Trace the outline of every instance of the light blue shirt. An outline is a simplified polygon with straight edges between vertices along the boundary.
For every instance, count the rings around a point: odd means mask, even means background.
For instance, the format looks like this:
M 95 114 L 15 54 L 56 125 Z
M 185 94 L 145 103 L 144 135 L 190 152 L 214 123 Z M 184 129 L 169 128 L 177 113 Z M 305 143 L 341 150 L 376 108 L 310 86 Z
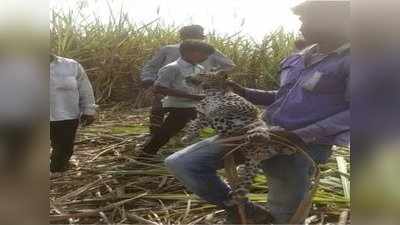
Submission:
M 158 74 L 158 78 L 155 83 L 155 85 L 177 90 L 182 91 L 189 94 L 199 94 L 201 90 L 188 81 L 187 83 L 187 77 L 197 76 L 204 71 L 204 67 L 198 64 L 193 65 L 193 64 L 187 62 L 180 57 L 178 60 L 167 65 L 160 69 Z M 162 100 L 162 104 L 164 108 L 172 107 L 175 108 L 193 108 L 199 102 L 194 100 L 190 99 L 172 96 L 167 96 Z

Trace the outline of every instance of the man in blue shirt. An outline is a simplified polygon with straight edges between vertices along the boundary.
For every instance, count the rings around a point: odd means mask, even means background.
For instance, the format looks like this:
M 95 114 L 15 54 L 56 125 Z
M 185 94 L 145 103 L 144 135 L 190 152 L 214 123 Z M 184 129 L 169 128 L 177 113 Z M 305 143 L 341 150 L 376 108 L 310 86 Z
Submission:
M 298 136 L 307 146 L 306 152 L 310 155 L 317 164 L 326 162 L 331 154 L 332 145 L 343 145 L 348 146 L 350 141 L 350 95 L 349 88 L 350 64 L 349 28 L 350 18 L 350 7 L 348 1 L 322 1 L 308 0 L 293 8 L 294 14 L 299 15 L 302 23 L 301 30 L 307 45 L 304 49 L 295 53 L 284 60 L 281 65 L 280 78 L 280 88 L 275 91 L 268 91 L 245 88 L 233 82 L 228 82 L 234 91 L 256 105 L 265 105 L 264 119 L 268 124 L 280 127 L 279 132 Z M 216 171 L 221 168 L 221 162 L 223 155 L 223 147 L 215 143 L 216 136 L 188 147 L 168 157 L 165 162 L 169 170 L 190 190 L 203 199 L 225 209 L 230 223 L 238 223 L 236 209 L 230 205 L 229 197 L 230 187 L 218 177 Z M 299 154 L 289 156 L 277 156 L 261 163 L 261 167 L 268 178 L 268 199 L 269 209 L 275 224 L 287 224 L 304 198 L 310 187 L 310 175 L 313 168 L 310 162 L 303 156 Z M 268 216 L 258 206 L 250 202 L 245 205 L 246 215 L 255 223 L 267 223 Z

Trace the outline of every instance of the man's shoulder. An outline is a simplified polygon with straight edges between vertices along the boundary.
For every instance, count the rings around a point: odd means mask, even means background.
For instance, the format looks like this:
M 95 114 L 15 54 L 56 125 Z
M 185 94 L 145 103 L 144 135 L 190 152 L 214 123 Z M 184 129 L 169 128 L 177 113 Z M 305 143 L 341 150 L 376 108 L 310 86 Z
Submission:
M 311 44 L 313 45 L 309 45 L 300 50 L 293 51 L 292 53 L 281 61 L 281 66 L 285 67 L 295 63 L 298 62 L 299 59 L 303 57 L 303 58 L 315 53 L 318 52 L 318 44 Z
M 166 45 L 162 47 L 161 47 L 160 51 L 168 52 L 175 51 L 179 51 L 180 44 L 169 44 L 171 45 Z
M 298 61 L 301 57 L 301 55 L 296 53 L 292 53 L 292 54 L 283 59 L 280 64 L 281 67 L 286 67 L 291 65 L 297 62 L 298 62 Z
M 76 61 L 76 60 L 69 58 L 58 56 L 56 56 L 57 63 L 68 64 L 78 64 L 80 63 Z
M 168 64 L 162 67 L 159 72 L 162 73 L 179 73 L 180 71 L 180 67 L 178 63 L 178 61 L 174 61 L 174 62 Z

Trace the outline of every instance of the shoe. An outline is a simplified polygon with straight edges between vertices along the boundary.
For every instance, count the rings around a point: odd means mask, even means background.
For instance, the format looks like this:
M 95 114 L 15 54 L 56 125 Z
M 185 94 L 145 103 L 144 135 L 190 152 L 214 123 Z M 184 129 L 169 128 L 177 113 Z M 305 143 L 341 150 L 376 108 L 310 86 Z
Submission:
M 50 163 L 50 174 L 60 174 L 59 173 L 63 174 L 67 171 L 71 169 L 71 167 L 72 167 L 70 162 L 69 161 L 67 162 L 62 166 L 58 166 L 60 165 L 55 166 L 55 165 Z M 53 175 L 55 176 L 57 175 Z M 50 176 L 51 178 L 51 175 Z
M 149 138 L 145 140 L 136 144 L 134 151 L 134 156 L 139 157 L 149 158 L 149 157 L 153 158 L 158 155 L 156 154 L 158 153 L 149 153 L 144 151 L 145 147 L 146 147 L 150 140 L 150 138 Z
M 268 210 L 262 206 L 255 203 L 250 202 L 246 202 L 245 205 L 245 215 L 247 224 L 272 224 L 274 220 L 272 216 Z M 225 208 L 227 215 L 225 224 L 241 224 L 240 216 L 239 214 L 238 207 L 236 206 L 233 206 Z
M 135 149 L 135 152 L 134 150 L 133 154 L 135 158 L 139 158 L 145 160 L 151 160 L 153 161 L 159 158 L 157 154 L 158 153 L 148 153 L 143 151 L 143 148 L 138 148 L 140 149 Z
M 137 152 L 143 151 L 144 147 L 148 144 L 151 138 L 151 136 L 147 135 L 144 136 L 144 137 L 138 140 L 137 139 L 137 143 L 134 148 L 134 151 Z

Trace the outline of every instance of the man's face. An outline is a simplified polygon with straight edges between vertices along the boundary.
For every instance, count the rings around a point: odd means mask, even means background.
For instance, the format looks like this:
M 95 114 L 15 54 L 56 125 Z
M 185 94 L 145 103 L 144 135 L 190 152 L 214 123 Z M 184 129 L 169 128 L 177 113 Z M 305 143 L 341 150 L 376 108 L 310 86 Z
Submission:
M 191 53 L 187 53 L 187 60 L 191 62 L 192 63 L 201 63 L 208 59 L 208 54 L 207 54 L 200 52 L 189 52 Z
M 340 38 L 347 37 L 347 24 L 343 18 L 338 18 L 329 14 L 324 14 L 316 12 L 311 12 L 300 16 L 300 20 L 302 23 L 300 30 L 304 38 L 308 44 L 319 43 L 324 41 L 331 40 L 336 38 Z

